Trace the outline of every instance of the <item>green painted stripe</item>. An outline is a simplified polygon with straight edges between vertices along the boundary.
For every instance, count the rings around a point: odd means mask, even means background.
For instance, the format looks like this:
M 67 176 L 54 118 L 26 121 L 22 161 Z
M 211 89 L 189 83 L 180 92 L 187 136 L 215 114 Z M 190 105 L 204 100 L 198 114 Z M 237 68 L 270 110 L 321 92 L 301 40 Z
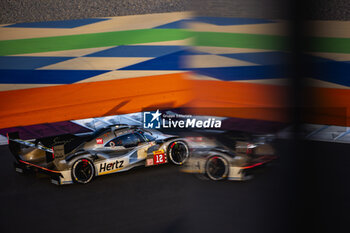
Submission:
M 321 52 L 340 53 L 350 53 L 350 38 L 327 38 L 321 37 L 323 38 L 317 37 L 313 37 L 309 39 L 309 43 L 306 49 L 307 50 L 311 52 Z
M 194 45 L 201 46 L 212 46 L 223 47 L 246 48 L 262 49 L 279 50 L 284 50 L 288 49 L 288 38 L 283 36 L 267 35 L 254 34 L 232 33 L 208 32 L 193 32 L 195 35 Z
M 288 50 L 288 43 L 289 45 L 288 37 L 284 36 L 251 34 L 231 33 L 203 32 L 194 32 L 195 36 L 196 34 L 194 45 L 201 46 L 211 46 L 226 47 L 247 48 L 260 49 L 281 50 Z M 312 37 L 308 39 L 310 40 L 305 39 L 305 51 L 316 52 L 344 53 L 350 53 L 350 38 L 341 38 L 319 37 Z
M 179 29 L 142 29 L 140 30 L 120 31 L 63 36 L 12 40 L 0 41 L 0 56 L 9 55 L 55 51 L 101 47 L 134 44 L 187 39 L 185 38 L 194 37 L 194 46 L 212 46 L 223 47 L 246 48 L 276 50 L 288 50 L 289 38 L 285 36 L 253 34 L 233 33 L 207 32 L 195 32 Z M 310 44 L 305 50 L 316 52 L 327 52 L 350 53 L 350 38 L 311 38 Z
M 57 51 L 90 48 L 121 45 L 142 43 L 157 42 L 175 40 L 179 40 L 188 38 L 190 34 L 186 30 L 172 29 L 143 29 L 139 30 L 121 31 L 98 33 L 85 34 L 62 36 L 38 38 L 11 40 L 0 41 L 0 56 L 9 55 Z
M 277 50 L 286 49 L 286 38 L 281 36 L 260 35 L 250 34 L 229 33 L 207 32 L 194 32 L 178 29 L 144 29 L 140 30 L 134 30 L 86 34 L 50 37 L 0 41 L 0 56 L 9 55 L 57 51 L 90 48 L 131 44 L 155 42 L 186 39 L 194 35 L 195 41 L 194 45 L 203 46 L 211 46 L 228 47 L 247 48 L 270 49 Z

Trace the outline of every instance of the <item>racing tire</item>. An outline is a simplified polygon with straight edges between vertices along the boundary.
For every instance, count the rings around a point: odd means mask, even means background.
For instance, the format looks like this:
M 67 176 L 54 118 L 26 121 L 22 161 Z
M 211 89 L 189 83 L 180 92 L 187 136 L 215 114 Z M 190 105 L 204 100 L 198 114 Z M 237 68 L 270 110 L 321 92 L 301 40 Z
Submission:
M 74 162 L 73 166 L 72 167 L 72 178 L 73 182 L 83 184 L 89 183 L 93 178 L 95 174 L 95 169 L 94 165 L 91 160 L 90 160 L 86 158 L 81 158 Z
M 175 141 L 171 143 L 170 143 L 167 150 L 167 154 L 172 163 L 176 165 L 181 165 L 188 159 L 190 151 L 188 145 L 183 141 Z
M 205 166 L 205 172 L 208 178 L 215 181 L 223 180 L 227 178 L 229 170 L 229 165 L 226 159 L 221 156 L 216 156 L 216 155 L 209 158 L 208 159 Z

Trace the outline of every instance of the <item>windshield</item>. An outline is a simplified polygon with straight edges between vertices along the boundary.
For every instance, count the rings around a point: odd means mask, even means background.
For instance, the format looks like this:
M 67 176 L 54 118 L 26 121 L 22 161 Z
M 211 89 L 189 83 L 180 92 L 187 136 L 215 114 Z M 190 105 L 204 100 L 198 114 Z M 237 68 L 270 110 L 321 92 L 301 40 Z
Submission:
M 147 141 L 152 141 L 156 140 L 156 136 L 155 138 L 150 132 L 139 130 L 140 131 L 135 131 L 138 133 L 142 135 L 146 140 Z

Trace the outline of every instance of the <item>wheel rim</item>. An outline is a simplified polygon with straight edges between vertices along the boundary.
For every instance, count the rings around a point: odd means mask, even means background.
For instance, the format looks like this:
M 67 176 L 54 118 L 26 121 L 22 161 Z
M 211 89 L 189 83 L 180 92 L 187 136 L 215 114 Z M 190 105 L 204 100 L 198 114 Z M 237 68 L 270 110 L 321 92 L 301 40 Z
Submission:
M 92 163 L 89 160 L 85 159 L 81 159 L 76 162 L 73 167 L 73 174 L 75 181 L 79 182 L 80 183 L 87 183 L 92 179 L 94 170 Z
M 169 152 L 169 156 L 173 163 L 180 165 L 184 163 L 188 156 L 188 148 L 186 144 L 182 142 L 172 142 L 174 143 L 170 144 Z
M 212 180 L 220 180 L 226 178 L 228 170 L 226 161 L 222 158 L 218 156 L 213 156 L 208 160 L 206 168 L 207 174 Z

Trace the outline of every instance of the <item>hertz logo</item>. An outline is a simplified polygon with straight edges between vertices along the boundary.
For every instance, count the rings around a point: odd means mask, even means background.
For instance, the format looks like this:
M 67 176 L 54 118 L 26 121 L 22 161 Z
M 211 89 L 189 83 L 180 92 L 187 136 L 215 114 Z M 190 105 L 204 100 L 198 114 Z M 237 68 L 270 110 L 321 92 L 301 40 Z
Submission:
M 100 164 L 99 171 L 99 173 L 107 171 L 110 171 L 118 168 L 122 168 L 123 166 L 124 160 L 119 160 L 121 161 L 116 160 L 115 162 L 111 163 L 106 163 Z

